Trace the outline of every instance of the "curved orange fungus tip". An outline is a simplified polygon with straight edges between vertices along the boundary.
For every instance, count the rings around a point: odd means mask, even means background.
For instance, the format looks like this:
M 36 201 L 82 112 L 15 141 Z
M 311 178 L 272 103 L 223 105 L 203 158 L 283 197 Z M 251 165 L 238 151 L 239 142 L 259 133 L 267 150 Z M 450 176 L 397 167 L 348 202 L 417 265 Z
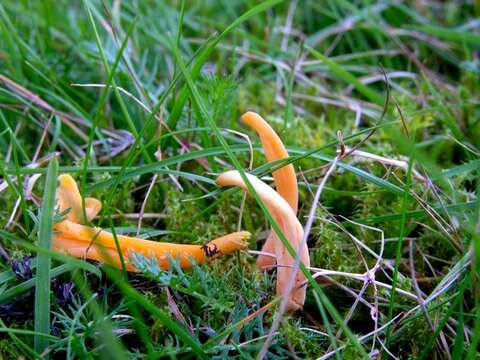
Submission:
M 288 158 L 288 154 L 280 138 L 269 124 L 257 113 L 250 111 L 242 115 L 242 121 L 247 125 L 256 131 L 260 138 L 267 161 L 272 162 Z M 288 164 L 277 170 L 272 173 L 277 191 L 288 203 L 296 214 L 298 207 L 298 189 L 296 173 L 292 164 Z M 272 268 L 275 264 L 275 259 L 269 256 L 264 255 L 260 255 L 257 260 L 257 265 L 260 269 L 264 270 Z M 273 232 L 271 232 L 262 248 L 262 252 L 270 253 L 274 253 L 274 237 Z
M 256 177 L 247 173 L 246 176 L 260 198 L 263 202 L 290 243 L 297 253 L 300 249 L 304 233 L 302 227 L 289 203 L 272 188 Z M 295 311 L 301 308 L 305 302 L 306 288 L 304 285 L 305 277 L 302 272 L 297 272 L 294 281 L 294 289 L 288 294 L 288 282 L 291 277 L 295 260 L 291 255 L 275 233 L 272 231 L 272 243 L 276 257 L 277 266 L 277 285 L 276 290 L 277 294 L 289 297 L 287 305 L 287 311 Z M 217 186 L 237 186 L 248 192 L 246 184 L 238 171 L 227 171 L 219 176 L 216 180 Z M 303 246 L 300 256 L 300 260 L 308 267 L 310 263 L 308 248 Z
M 82 200 L 76 181 L 69 175 L 63 174 L 58 177 L 59 182 L 59 186 L 57 189 L 56 195 L 57 205 L 61 213 L 69 209 L 67 216 L 68 220 L 79 223 L 84 221 L 82 205 Z M 93 198 L 85 198 L 85 211 L 88 221 L 89 221 L 96 217 L 102 208 L 101 202 L 97 199 Z
M 72 177 L 68 175 L 60 175 L 59 180 L 59 186 L 56 194 L 59 211 L 70 210 L 64 220 L 54 225 L 55 232 L 53 238 L 52 246 L 55 251 L 63 252 L 74 257 L 102 262 L 121 268 L 121 263 L 113 234 L 98 227 L 90 227 L 79 223 L 83 219 L 82 200 L 77 185 Z M 193 266 L 193 259 L 196 263 L 201 264 L 216 257 L 229 254 L 246 248 L 250 233 L 246 232 L 236 232 L 213 240 L 204 245 L 191 245 L 156 242 L 122 235 L 117 236 L 118 243 L 128 271 L 138 271 L 130 261 L 131 253 L 137 253 L 157 260 L 161 268 L 168 269 L 170 265 L 170 258 L 178 262 L 183 269 Z M 85 198 L 85 212 L 88 220 L 93 219 L 101 209 L 101 202 L 93 198 Z
M 289 155 L 285 148 L 285 147 L 280 138 L 269 124 L 257 113 L 249 111 L 242 115 L 242 121 L 257 132 L 260 138 L 265 155 L 268 161 L 271 162 L 288 158 Z M 296 214 L 298 207 L 298 190 L 297 179 L 294 168 L 292 164 L 288 164 L 275 171 L 272 173 L 277 191 L 288 203 Z

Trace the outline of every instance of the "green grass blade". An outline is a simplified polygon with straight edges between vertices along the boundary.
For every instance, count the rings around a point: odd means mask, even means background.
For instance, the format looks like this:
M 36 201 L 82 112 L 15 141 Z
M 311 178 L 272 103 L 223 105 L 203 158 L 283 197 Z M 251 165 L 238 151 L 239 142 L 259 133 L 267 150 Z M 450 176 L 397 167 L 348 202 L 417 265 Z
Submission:
M 37 271 L 35 285 L 35 309 L 34 320 L 35 324 L 34 328 L 36 332 L 46 335 L 50 335 L 50 285 L 51 259 L 48 254 L 37 254 Z M 57 182 L 58 166 L 58 160 L 54 157 L 50 162 L 47 173 L 42 203 L 38 237 L 38 246 L 50 251 L 53 231 L 52 231 L 55 202 L 55 194 Z M 49 343 L 47 337 L 34 335 L 34 347 L 35 351 L 41 354 L 47 349 Z
M 392 285 L 388 309 L 387 322 L 391 321 L 393 317 L 393 309 L 395 301 L 395 292 L 397 284 L 398 278 L 399 268 L 401 260 L 402 251 L 402 247 L 404 239 L 408 234 L 406 234 L 406 213 L 408 208 L 409 202 L 410 197 L 406 195 L 410 192 L 413 165 L 413 161 L 410 159 L 408 163 L 408 169 L 406 177 L 405 194 L 402 200 L 402 214 L 399 232 L 399 237 L 397 241 L 396 257 L 394 270 L 393 274 Z M 391 329 L 390 325 L 387 329 L 386 340 L 386 345 L 388 348 L 390 341 L 391 333 Z
M 362 223 L 379 223 L 384 222 L 397 221 L 401 220 L 404 215 L 406 220 L 407 219 L 421 220 L 429 216 L 427 212 L 423 209 L 419 210 L 415 210 L 400 213 L 390 214 L 362 219 L 356 220 Z M 462 214 L 474 211 L 479 202 L 477 201 L 471 201 L 469 202 L 465 202 L 449 205 L 442 206 L 440 205 L 432 205 L 432 208 L 437 212 L 441 214 L 449 213 L 454 214 Z
M 360 82 L 356 77 L 334 61 L 319 52 L 311 47 L 305 46 L 308 51 L 319 60 L 326 64 L 331 71 L 337 76 L 346 82 L 353 85 L 358 92 L 364 95 L 364 96 L 378 105 L 384 105 L 384 98 L 378 93 L 374 90 Z
M 27 280 L 17 285 L 10 287 L 6 290 L 0 294 L 0 304 L 7 303 L 13 299 L 23 294 L 30 289 L 36 285 L 38 280 L 38 274 L 36 277 Z M 64 264 L 59 266 L 52 269 L 49 274 L 49 282 L 56 277 L 75 268 L 70 264 Z
M 420 25 L 415 25 L 407 26 L 407 28 L 421 32 L 426 34 L 435 36 L 443 40 L 451 41 L 460 44 L 466 44 L 478 48 L 480 47 L 480 35 L 473 32 L 468 32 L 455 29 L 451 29 L 444 27 L 437 26 L 429 24 L 422 24 Z
M 32 348 L 19 338 L 16 336 L 15 332 L 10 331 L 6 331 L 9 336 L 12 340 L 25 354 L 29 356 L 29 358 L 36 359 L 41 359 L 41 358 Z M 2 319 L 0 317 L 0 329 L 8 329 Z
M 450 305 L 445 313 L 440 320 L 436 326 L 435 330 L 431 336 L 430 336 L 428 341 L 425 347 L 424 346 L 418 357 L 418 360 L 422 360 L 426 357 L 438 336 L 446 324 L 452 313 L 458 306 L 460 302 L 464 301 L 463 295 L 466 288 L 470 282 L 467 276 L 460 284 L 460 288 L 458 294 Z M 476 356 L 471 357 L 466 357 L 469 358 L 474 359 Z M 475 352 L 477 355 L 478 353 L 476 350 Z

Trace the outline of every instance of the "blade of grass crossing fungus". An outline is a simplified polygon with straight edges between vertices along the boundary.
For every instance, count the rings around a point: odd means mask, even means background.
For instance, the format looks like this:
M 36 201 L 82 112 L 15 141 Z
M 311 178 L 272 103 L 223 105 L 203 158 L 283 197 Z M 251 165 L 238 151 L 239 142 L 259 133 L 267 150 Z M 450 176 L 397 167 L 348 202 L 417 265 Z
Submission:
M 156 172 L 170 172 L 175 173 L 172 171 L 162 170 L 163 167 L 208 156 L 221 155 L 225 155 L 227 151 L 222 147 L 213 147 L 213 148 L 194 151 L 179 155 L 157 162 L 129 169 L 125 168 L 123 174 L 120 174 L 121 178 L 118 181 L 124 181 L 127 179 L 144 174 Z M 338 162 L 338 167 L 350 171 L 369 182 L 371 182 L 390 192 L 400 195 L 404 194 L 404 190 L 398 186 L 365 171 L 348 163 Z M 278 165 L 283 165 L 294 162 L 307 156 L 323 161 L 330 162 L 334 158 L 321 154 L 316 154 L 316 150 L 311 151 L 295 148 L 287 147 L 287 150 L 293 154 L 301 154 L 298 156 L 293 156 L 278 163 Z M 116 178 L 103 181 L 90 186 L 86 192 L 98 191 L 99 189 L 111 186 L 115 183 Z M 238 152 L 246 152 L 251 149 L 246 145 L 231 145 L 230 150 L 235 153 Z M 199 180 L 206 181 L 206 179 L 190 174 L 191 178 L 198 178 Z M 109 171 L 118 171 L 120 168 L 108 168 Z M 254 145 L 252 149 L 261 149 L 261 146 Z M 179 172 L 177 174 L 185 176 L 188 174 Z M 67 171 L 72 171 L 75 169 L 66 168 Z M 103 171 L 100 167 L 97 171 Z M 38 172 L 42 172 L 41 168 Z
M 220 146 L 209 149 L 191 151 L 185 154 L 174 156 L 156 163 L 148 165 L 143 165 L 143 167 L 154 166 L 160 163 L 167 165 L 172 164 L 176 164 L 188 160 L 192 160 L 208 156 L 225 154 L 225 150 Z M 306 150 L 301 148 L 291 147 L 287 147 L 288 152 L 300 154 L 298 156 L 286 158 L 278 162 L 279 167 L 304 159 L 327 149 L 337 146 L 339 141 L 335 140 L 313 150 Z M 119 173 L 123 171 L 134 171 L 142 167 L 130 168 L 132 161 L 128 155 L 127 160 L 120 166 L 92 166 L 88 167 L 88 171 L 93 172 L 114 172 Z M 364 129 L 343 138 L 345 144 L 353 140 L 362 135 L 383 127 L 397 123 L 397 122 L 387 122 Z M 17 171 L 23 175 L 28 175 L 46 173 L 46 169 L 42 168 L 21 168 Z M 168 134 L 162 135 L 162 137 L 169 137 L 173 135 L 199 131 L 209 131 L 209 128 L 194 128 L 175 131 Z M 74 166 L 62 166 L 59 171 L 70 173 L 78 173 L 83 171 L 82 167 Z M 238 152 L 243 151 L 248 151 L 251 149 L 246 145 L 239 144 L 231 146 L 232 151 Z M 8 174 L 15 174 L 15 168 L 7 167 L 1 170 Z M 319 159 L 331 162 L 332 158 L 318 154 Z M 253 150 L 262 150 L 261 145 L 253 145 Z M 399 193 L 403 195 L 403 190 L 399 188 Z M 165 99 L 163 95 L 159 103 Z M 167 89 L 167 96 L 171 92 Z M 181 76 L 178 74 L 176 80 Z M 338 166 L 342 166 L 340 162 Z
M 245 172 L 226 141 L 223 137 L 218 127 L 210 116 L 207 109 L 200 96 L 196 87 L 181 58 L 176 54 L 178 63 L 184 76 L 193 101 L 199 109 L 201 115 L 210 126 L 214 134 L 232 162 L 236 170 L 238 170 L 250 193 L 255 199 L 257 203 L 267 218 L 273 229 L 291 255 L 296 259 L 296 252 L 270 213 L 261 200 L 246 176 Z M 364 359 L 369 357 L 357 338 L 343 320 L 338 312 L 319 286 L 303 263 L 300 261 L 300 268 L 306 277 L 309 283 L 317 293 L 318 297 L 324 304 L 318 304 L 320 309 L 325 306 L 335 321 L 342 329 Z M 334 339 L 330 339 L 334 343 Z
M 49 255 L 44 253 L 37 254 L 37 267 L 35 293 L 35 302 L 34 327 L 36 332 L 46 335 L 50 335 L 50 277 L 51 259 Z M 38 237 L 38 246 L 43 249 L 50 250 L 51 246 L 53 230 L 52 231 L 55 202 L 55 194 L 57 182 L 58 166 L 58 160 L 54 157 L 50 162 L 47 173 L 42 203 L 39 228 Z M 47 337 L 34 335 L 34 345 L 35 351 L 41 354 L 47 349 L 49 343 Z

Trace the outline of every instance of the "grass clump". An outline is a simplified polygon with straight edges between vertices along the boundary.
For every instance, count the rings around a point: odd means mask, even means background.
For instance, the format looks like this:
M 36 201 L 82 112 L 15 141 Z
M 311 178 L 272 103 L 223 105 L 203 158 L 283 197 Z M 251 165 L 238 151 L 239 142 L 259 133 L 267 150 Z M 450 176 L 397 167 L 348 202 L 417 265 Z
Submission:
M 333 358 L 358 359 L 364 352 L 373 357 L 474 359 L 480 342 L 479 262 L 479 116 L 478 5 L 470 2 L 382 2 L 252 1 L 161 2 L 85 0 L 81 2 L 1 2 L 0 6 L 0 328 L 0 358 L 15 358 L 239 358 Z M 300 181 L 299 221 L 306 225 L 314 195 L 337 154 L 344 155 L 325 181 L 308 240 L 312 273 L 320 289 L 309 283 L 304 310 L 280 317 L 279 300 L 275 295 L 276 272 L 259 273 L 255 261 L 271 226 L 255 200 L 236 190 L 220 190 L 212 183 L 217 175 L 238 165 L 271 181 L 256 135 L 238 120 L 248 110 L 259 112 L 284 140 Z M 92 224 L 124 234 L 139 236 L 155 240 L 198 245 L 241 228 L 252 233 L 248 251 L 184 270 L 174 264 L 167 272 L 149 259 L 138 257 L 140 274 L 125 273 L 93 262 L 77 261 L 48 251 L 47 220 L 57 221 L 62 214 L 44 215 L 50 207 L 42 204 L 55 186 L 46 181 L 47 166 L 58 160 L 60 173 L 69 173 L 79 182 L 82 195 L 101 199 L 104 209 Z

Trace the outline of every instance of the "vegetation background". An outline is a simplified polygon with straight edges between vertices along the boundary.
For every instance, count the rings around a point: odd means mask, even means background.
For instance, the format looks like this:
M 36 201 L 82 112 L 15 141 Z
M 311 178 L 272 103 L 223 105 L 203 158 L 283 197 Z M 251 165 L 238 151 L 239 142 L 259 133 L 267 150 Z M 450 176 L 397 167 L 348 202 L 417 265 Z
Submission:
M 480 336 L 479 232 L 480 121 L 480 3 L 476 1 L 332 1 L 275 1 L 223 0 L 211 1 L 67 0 L 5 0 L 0 3 L 0 357 L 7 359 L 48 357 L 57 358 L 298 358 L 476 358 Z M 213 183 L 215 175 L 232 167 L 231 151 L 246 170 L 269 178 L 271 166 L 266 166 L 257 136 L 239 123 L 239 116 L 249 109 L 266 117 L 287 145 L 300 180 L 300 221 L 305 224 L 320 182 L 325 179 L 308 242 L 316 285 L 310 283 L 304 311 L 281 316 L 275 294 L 275 273 L 263 274 L 256 269 L 254 250 L 260 250 L 270 225 L 253 199 L 236 190 L 219 191 Z M 124 275 L 121 271 L 55 254 L 47 250 L 52 221 L 56 173 L 71 173 L 81 185 L 82 194 L 101 198 L 104 210 L 94 224 L 122 232 L 163 241 L 198 244 L 239 228 L 252 232 L 249 251 L 188 270 L 161 271 L 149 259 L 137 259 L 144 273 Z M 250 141 L 253 145 L 253 165 L 250 169 Z M 334 164 L 337 151 L 346 156 Z

